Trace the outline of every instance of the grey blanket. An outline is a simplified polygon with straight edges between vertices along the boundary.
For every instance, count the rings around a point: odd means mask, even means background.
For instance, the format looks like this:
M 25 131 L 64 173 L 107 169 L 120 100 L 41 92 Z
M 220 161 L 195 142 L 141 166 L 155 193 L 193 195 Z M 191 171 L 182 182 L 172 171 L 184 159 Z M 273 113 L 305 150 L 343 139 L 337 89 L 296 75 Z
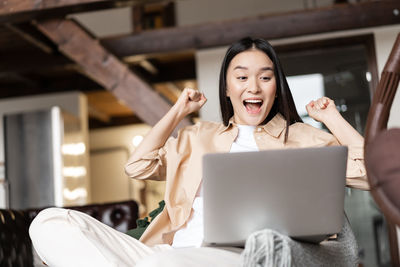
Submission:
M 345 216 L 343 227 L 336 240 L 330 240 L 324 241 L 319 244 L 313 244 L 296 241 L 287 236 L 281 234 L 275 231 L 267 229 L 256 232 L 249 236 L 246 242 L 245 248 L 241 255 L 241 262 L 243 267 L 278 267 L 301 266 L 358 266 L 358 247 L 353 233 Z

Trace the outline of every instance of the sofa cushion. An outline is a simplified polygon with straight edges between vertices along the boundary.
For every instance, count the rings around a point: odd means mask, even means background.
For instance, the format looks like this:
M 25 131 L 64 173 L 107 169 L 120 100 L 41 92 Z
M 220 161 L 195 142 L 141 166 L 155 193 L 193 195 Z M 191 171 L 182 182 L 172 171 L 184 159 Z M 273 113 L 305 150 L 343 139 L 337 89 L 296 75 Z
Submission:
M 28 230 L 30 224 L 30 220 L 26 213 L 20 211 L 6 210 L 0 210 L 0 266 L 8 267 L 23 266 L 32 266 L 33 258 L 31 241 L 29 237 Z
M 0 209 L 0 266 L 11 267 L 28 267 L 33 266 L 33 261 L 32 244 L 28 232 L 30 224 L 34 218 L 43 208 L 16 211 Z M 134 201 L 129 201 L 119 202 L 69 207 L 68 208 L 80 211 L 90 215 L 100 221 L 117 230 L 125 233 L 130 229 L 136 227 L 136 220 L 138 217 L 138 204 Z M 36 259 L 36 266 L 42 266 L 40 262 Z

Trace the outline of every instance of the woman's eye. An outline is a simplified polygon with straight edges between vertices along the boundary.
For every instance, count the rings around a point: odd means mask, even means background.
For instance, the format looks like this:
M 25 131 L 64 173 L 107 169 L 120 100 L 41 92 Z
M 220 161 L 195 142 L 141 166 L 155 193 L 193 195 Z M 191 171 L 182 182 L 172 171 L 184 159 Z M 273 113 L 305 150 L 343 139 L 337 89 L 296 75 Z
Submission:
M 239 80 L 245 80 L 248 78 L 245 76 L 240 76 L 236 78 Z
M 260 77 L 261 80 L 268 81 L 272 78 L 268 77 L 262 76 L 264 77 Z

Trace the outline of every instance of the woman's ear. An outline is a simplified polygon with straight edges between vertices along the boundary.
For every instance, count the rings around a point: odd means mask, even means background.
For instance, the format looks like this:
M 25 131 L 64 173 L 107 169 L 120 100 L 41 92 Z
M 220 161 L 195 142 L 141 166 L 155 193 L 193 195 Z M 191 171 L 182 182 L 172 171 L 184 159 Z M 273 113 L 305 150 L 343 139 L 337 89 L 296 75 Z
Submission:
M 230 97 L 230 93 L 228 89 L 226 89 L 226 97 Z

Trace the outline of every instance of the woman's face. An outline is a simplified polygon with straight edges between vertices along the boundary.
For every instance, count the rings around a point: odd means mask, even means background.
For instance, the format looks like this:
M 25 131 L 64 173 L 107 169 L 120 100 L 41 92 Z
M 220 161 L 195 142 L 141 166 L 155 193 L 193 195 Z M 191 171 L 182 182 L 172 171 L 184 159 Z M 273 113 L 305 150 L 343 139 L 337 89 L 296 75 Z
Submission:
M 256 49 L 250 49 L 242 52 L 236 55 L 231 61 L 227 71 L 227 95 L 230 99 L 233 106 L 234 114 L 234 120 L 237 124 L 252 125 L 256 126 L 261 124 L 265 119 L 269 113 L 275 100 L 276 88 L 276 83 L 274 73 L 274 67 L 273 63 L 265 53 Z

